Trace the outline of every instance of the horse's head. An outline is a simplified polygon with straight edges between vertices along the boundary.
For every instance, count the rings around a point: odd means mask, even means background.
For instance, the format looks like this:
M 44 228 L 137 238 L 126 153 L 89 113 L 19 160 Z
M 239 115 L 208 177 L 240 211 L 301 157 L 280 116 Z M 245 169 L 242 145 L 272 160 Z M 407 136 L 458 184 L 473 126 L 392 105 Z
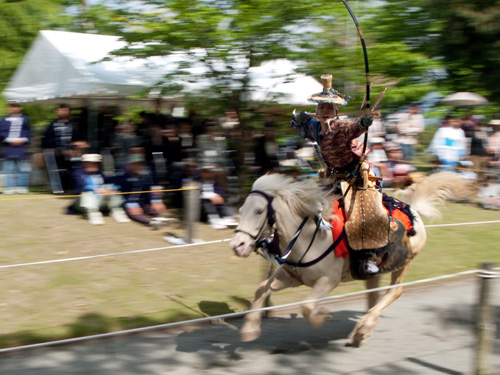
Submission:
M 234 235 L 229 244 L 237 256 L 247 257 L 256 249 L 256 245 L 264 238 L 269 237 L 271 229 L 275 221 L 275 216 L 274 209 L 272 205 L 273 197 L 265 192 L 257 190 L 252 190 L 240 210 L 240 223 L 236 230 Z
M 240 209 L 240 223 L 229 245 L 238 256 L 248 257 L 260 241 L 265 238 L 269 238 L 278 216 L 280 222 L 275 225 L 288 225 L 294 218 L 300 223 L 305 216 L 314 217 L 318 212 L 320 206 L 327 207 L 326 195 L 323 189 L 318 188 L 317 183 L 313 180 L 298 181 L 290 177 L 278 174 L 268 174 L 257 179 L 253 185 L 252 190 L 246 199 L 244 204 Z

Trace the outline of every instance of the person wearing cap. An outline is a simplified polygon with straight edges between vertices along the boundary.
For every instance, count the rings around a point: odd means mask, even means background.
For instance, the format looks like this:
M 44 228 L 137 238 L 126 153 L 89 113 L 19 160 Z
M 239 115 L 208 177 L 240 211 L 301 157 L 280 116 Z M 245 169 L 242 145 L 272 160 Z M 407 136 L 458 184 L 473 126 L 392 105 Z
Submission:
M 81 159 L 82 167 L 74 170 L 73 175 L 75 187 L 75 194 L 79 196 L 71 207 L 74 211 L 79 212 L 87 216 L 90 224 L 95 225 L 99 225 L 104 224 L 103 212 L 109 211 L 110 215 L 118 222 L 122 223 L 130 221 L 122 209 L 123 199 L 121 195 L 113 194 L 118 191 L 117 186 L 112 183 L 105 177 L 101 169 L 102 156 L 99 154 L 84 154 Z
M 3 194 L 9 194 L 18 193 L 23 194 L 28 192 L 30 165 L 27 159 L 27 146 L 30 142 L 31 137 L 30 124 L 30 119 L 26 116 L 22 114 L 22 107 L 20 103 L 16 102 L 10 102 L 8 106 L 8 111 L 9 115 L 4 117 L 0 121 L 0 140 L 3 144 L 4 161 L 2 166 L 4 178 L 4 183 Z
M 216 174 L 217 166 L 215 165 L 206 164 L 201 167 L 199 181 L 201 184 L 200 190 L 201 206 L 201 221 L 209 223 L 213 229 L 224 229 L 228 227 L 236 227 L 238 223 L 231 214 L 228 206 L 226 206 L 225 193 L 224 189 L 216 182 Z
M 352 100 L 352 98 L 346 96 L 333 89 L 331 85 L 332 79 L 332 75 L 324 75 L 321 77 L 323 85 L 323 91 L 313 95 L 308 100 L 317 103 L 316 112 L 314 116 L 304 112 L 295 113 L 292 119 L 291 124 L 301 138 L 308 138 L 319 145 L 321 154 L 328 167 L 327 174 L 333 174 L 352 173 L 357 167 L 362 157 L 363 143 L 355 139 L 363 134 L 373 122 L 373 116 L 363 116 L 354 121 L 339 119 L 338 114 L 339 105 L 343 105 L 347 104 L 347 100 Z
M 167 219 L 161 216 L 166 212 L 167 208 L 163 202 L 162 195 L 158 190 L 162 190 L 162 186 L 156 185 L 153 174 L 146 164 L 146 160 L 143 154 L 139 153 L 129 153 L 125 168 L 125 172 L 117 181 L 121 188 L 121 192 L 131 194 L 124 194 L 125 201 L 124 206 L 126 215 L 132 220 L 142 224 L 155 227 L 164 223 Z

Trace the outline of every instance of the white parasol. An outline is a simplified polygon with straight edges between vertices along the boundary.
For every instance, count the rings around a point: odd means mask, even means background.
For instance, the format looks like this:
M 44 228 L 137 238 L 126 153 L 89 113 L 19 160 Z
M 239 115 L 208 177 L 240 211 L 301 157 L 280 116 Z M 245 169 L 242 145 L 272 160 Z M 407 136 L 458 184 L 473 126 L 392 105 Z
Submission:
M 458 106 L 472 106 L 484 104 L 488 103 L 487 99 L 481 95 L 475 93 L 469 92 L 456 92 L 445 97 L 441 100 L 441 104 L 445 105 Z

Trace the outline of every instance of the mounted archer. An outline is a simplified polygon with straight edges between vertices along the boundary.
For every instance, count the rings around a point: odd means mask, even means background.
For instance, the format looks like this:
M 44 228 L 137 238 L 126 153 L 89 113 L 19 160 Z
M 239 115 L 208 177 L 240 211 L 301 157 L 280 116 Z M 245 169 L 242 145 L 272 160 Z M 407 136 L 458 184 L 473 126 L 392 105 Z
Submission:
M 379 254 L 387 254 L 398 255 L 399 260 L 395 267 L 400 267 L 406 260 L 408 237 L 414 235 L 413 223 L 414 219 L 406 205 L 381 193 L 382 181 L 378 169 L 364 160 L 366 148 L 357 138 L 368 130 L 373 121 L 373 116 L 365 115 L 354 121 L 342 120 L 338 118 L 338 106 L 346 103 L 350 98 L 332 89 L 332 75 L 322 75 L 323 91 L 310 97 L 309 101 L 317 103 L 316 114 L 310 114 L 303 112 L 294 113 L 291 123 L 293 127 L 302 138 L 309 138 L 319 144 L 321 155 L 327 166 L 325 173 L 320 173 L 322 184 L 333 186 L 335 216 L 345 221 L 344 228 L 349 245 L 353 277 L 362 279 L 378 273 L 385 261 L 380 258 Z
M 316 114 L 312 115 L 305 112 L 294 113 L 291 124 L 301 138 L 308 138 L 315 142 L 319 145 L 321 154 L 327 165 L 326 171 L 321 171 L 320 176 L 333 177 L 335 181 L 341 179 L 350 180 L 355 177 L 360 168 L 360 163 L 363 163 L 365 147 L 357 138 L 365 132 L 373 122 L 373 116 L 363 116 L 355 121 L 344 120 L 338 119 L 338 106 L 347 104 L 347 100 L 353 99 L 342 94 L 332 88 L 332 75 L 323 75 L 321 78 L 324 91 L 310 96 L 309 101 L 317 103 Z M 366 163 L 361 170 L 372 170 L 372 175 L 380 175 L 375 167 L 370 168 Z

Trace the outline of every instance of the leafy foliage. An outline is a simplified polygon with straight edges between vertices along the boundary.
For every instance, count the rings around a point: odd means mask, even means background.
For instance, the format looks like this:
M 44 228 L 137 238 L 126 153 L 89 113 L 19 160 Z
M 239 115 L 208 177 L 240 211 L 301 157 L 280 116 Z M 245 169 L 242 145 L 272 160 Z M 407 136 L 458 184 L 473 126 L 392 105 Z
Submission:
M 5 87 L 9 79 L 24 56 L 24 55 L 38 34 L 39 30 L 46 29 L 58 29 L 66 27 L 70 21 L 70 17 L 66 15 L 64 5 L 68 5 L 69 1 L 57 0 L 19 0 L 17 1 L 4 1 L 0 2 L 0 33 L 2 37 L 2 42 L 0 45 L 0 54 L 2 57 L 0 64 L 0 91 Z

